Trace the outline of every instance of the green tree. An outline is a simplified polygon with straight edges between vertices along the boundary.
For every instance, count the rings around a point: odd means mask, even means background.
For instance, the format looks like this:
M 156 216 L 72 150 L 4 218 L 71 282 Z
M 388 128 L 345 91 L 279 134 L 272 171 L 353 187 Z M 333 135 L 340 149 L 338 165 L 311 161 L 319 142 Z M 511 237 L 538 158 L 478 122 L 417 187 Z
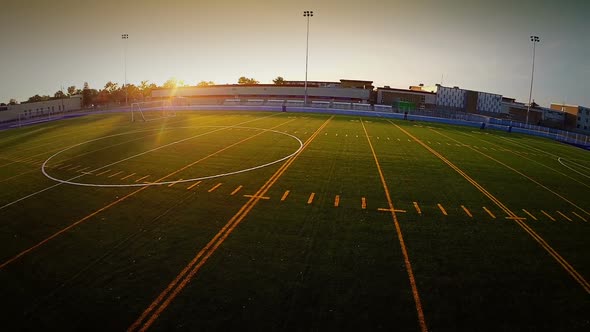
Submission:
M 273 78 L 273 83 L 276 85 L 284 85 L 285 83 L 285 81 L 283 77 L 281 76 L 277 76 L 274 80 Z
M 52 99 L 62 99 L 67 97 L 64 93 L 63 91 L 59 90 L 54 94 L 54 95 Z
M 70 86 L 67 88 L 68 96 L 72 96 L 72 95 L 76 94 L 77 91 L 76 86 Z
M 161 86 L 164 88 L 173 89 L 179 87 L 186 86 L 183 80 L 177 80 L 177 79 L 173 77 L 168 80 Z
M 201 81 L 196 85 L 199 87 L 203 87 L 215 85 L 216 84 L 212 81 Z
M 247 78 L 243 76 L 238 79 L 238 84 L 246 85 L 247 84 L 259 84 L 259 81 L 258 81 L 253 78 Z
M 139 89 L 141 92 L 144 99 L 147 97 L 150 97 L 151 95 L 152 90 L 156 89 L 158 88 L 156 84 L 152 83 L 148 84 L 149 81 L 147 80 L 143 80 L 145 81 L 141 81 L 139 88 Z

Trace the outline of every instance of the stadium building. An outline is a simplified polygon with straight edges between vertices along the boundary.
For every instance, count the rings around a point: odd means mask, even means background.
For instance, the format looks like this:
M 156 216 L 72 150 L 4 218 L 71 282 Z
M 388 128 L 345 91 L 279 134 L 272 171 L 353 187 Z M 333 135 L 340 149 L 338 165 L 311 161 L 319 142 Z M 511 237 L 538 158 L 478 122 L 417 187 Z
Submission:
M 566 129 L 570 129 L 587 134 L 590 133 L 590 108 L 582 106 L 576 105 L 569 105 L 561 103 L 552 103 L 550 108 L 554 110 L 563 112 L 566 118 L 565 121 Z
M 7 110 L 0 113 L 0 122 L 11 121 L 21 119 L 29 119 L 36 118 L 67 112 L 76 111 L 82 109 L 82 95 L 75 95 L 68 98 L 57 99 L 37 102 L 25 103 L 10 105 L 8 105 Z
M 286 102 L 303 102 L 305 91 L 304 82 L 288 81 L 284 84 L 279 85 L 271 84 L 264 84 L 242 85 L 238 84 L 226 85 L 217 85 L 202 87 L 191 86 L 172 89 L 164 88 L 152 90 L 152 99 L 158 99 L 176 97 L 186 97 L 188 105 L 203 104 L 227 104 L 232 101 L 238 103 L 248 103 Z M 373 89 L 372 81 L 342 80 L 339 82 L 308 82 L 307 89 L 308 102 L 320 102 L 331 103 L 335 102 L 358 103 L 370 103 Z
M 502 97 L 501 95 L 477 91 L 462 89 L 456 86 L 451 88 L 437 84 L 436 97 L 436 107 L 472 113 L 493 113 L 498 114 L 502 113 Z

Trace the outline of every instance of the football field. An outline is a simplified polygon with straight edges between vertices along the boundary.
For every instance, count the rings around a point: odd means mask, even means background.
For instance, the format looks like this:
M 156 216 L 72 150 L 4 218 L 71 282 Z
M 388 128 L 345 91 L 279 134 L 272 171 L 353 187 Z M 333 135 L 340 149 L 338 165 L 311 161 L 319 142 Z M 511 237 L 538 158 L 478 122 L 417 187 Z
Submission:
M 586 331 L 590 328 L 590 152 L 554 141 L 510 133 L 421 122 L 326 114 L 229 111 L 181 111 L 172 117 L 146 122 L 130 122 L 128 114 L 97 114 L 0 132 L 0 273 L 3 325 L 6 330 L 95 330 L 99 331 L 182 330 L 316 330 L 487 331 L 510 330 Z

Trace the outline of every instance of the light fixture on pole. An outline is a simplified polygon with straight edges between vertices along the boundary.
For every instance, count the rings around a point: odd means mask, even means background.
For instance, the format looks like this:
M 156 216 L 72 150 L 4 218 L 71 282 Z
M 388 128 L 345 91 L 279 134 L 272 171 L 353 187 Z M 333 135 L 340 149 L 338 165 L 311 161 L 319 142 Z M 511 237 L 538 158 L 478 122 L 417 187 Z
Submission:
M 305 89 L 304 98 L 304 105 L 307 106 L 308 93 L 307 90 L 307 81 L 308 63 L 309 35 L 309 25 L 310 19 L 313 15 L 313 11 L 304 11 L 303 16 L 307 18 L 307 24 L 306 45 L 306 59 L 305 76 L 305 80 L 304 91 Z
M 531 104 L 532 97 L 533 83 L 534 76 L 535 56 L 535 49 L 536 43 L 540 42 L 540 38 L 537 36 L 530 36 L 530 39 L 533 45 L 532 67 L 531 82 L 530 87 L 529 100 L 527 110 L 526 119 L 526 123 L 528 126 L 529 119 L 529 115 Z
M 124 87 L 123 85 L 125 92 L 125 104 L 127 107 L 128 103 L 128 96 L 127 85 L 126 66 L 126 62 L 127 45 L 127 41 L 129 37 L 128 34 L 122 34 L 121 36 L 124 42 Z

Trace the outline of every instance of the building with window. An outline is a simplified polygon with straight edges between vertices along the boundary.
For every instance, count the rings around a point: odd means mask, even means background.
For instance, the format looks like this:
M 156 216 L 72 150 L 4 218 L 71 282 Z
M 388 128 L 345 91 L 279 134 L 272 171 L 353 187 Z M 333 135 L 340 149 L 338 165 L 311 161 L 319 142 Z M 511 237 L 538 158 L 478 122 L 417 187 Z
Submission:
M 470 113 L 502 113 L 502 97 L 501 95 L 477 91 L 462 89 L 456 86 L 451 88 L 437 84 L 436 97 L 436 107 L 467 112 Z
M 560 103 L 552 103 L 550 107 L 551 109 L 565 113 L 566 119 L 565 121 L 566 125 L 566 129 L 574 130 L 580 132 L 582 132 L 586 134 L 590 134 L 590 108 L 582 106 L 576 105 L 571 105 Z
M 413 104 L 418 109 L 434 108 L 436 101 L 436 94 L 431 92 L 421 91 L 414 89 L 407 90 L 403 89 L 391 88 L 387 86 L 377 88 L 376 104 L 379 104 L 392 106 L 393 105 L 400 102 L 405 102 Z
M 19 118 L 26 119 L 45 116 L 55 114 L 79 110 L 82 108 L 82 95 L 74 95 L 69 98 L 57 99 L 38 102 L 24 103 L 12 105 L 8 105 L 7 111 L 1 112 L 0 115 L 0 122 L 18 120 Z

